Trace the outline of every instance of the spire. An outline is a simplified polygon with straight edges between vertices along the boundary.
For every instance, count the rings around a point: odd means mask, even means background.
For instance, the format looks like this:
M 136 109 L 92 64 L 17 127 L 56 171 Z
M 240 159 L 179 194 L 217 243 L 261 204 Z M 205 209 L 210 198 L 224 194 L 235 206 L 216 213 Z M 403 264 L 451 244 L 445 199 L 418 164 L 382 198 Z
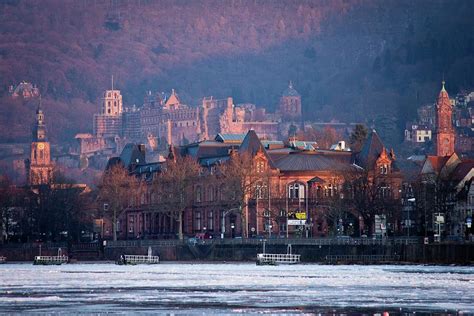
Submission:
M 293 89 L 293 85 L 291 79 L 289 82 L 289 88 L 292 89 Z
M 111 79 L 111 89 L 114 90 L 114 78 L 112 74 Z
M 442 90 L 440 90 L 446 92 L 445 86 L 445 82 L 443 79 L 442 84 Z
M 40 94 L 39 96 L 39 100 L 37 110 L 36 114 L 37 113 L 38 115 L 41 111 L 42 113 L 42 98 Z

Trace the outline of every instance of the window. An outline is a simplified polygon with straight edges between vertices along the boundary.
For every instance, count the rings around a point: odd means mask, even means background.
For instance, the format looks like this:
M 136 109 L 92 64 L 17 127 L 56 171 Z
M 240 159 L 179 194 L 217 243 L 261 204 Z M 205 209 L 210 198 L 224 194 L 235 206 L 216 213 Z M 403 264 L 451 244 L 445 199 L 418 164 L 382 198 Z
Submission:
M 211 185 L 208 189 L 208 201 L 210 202 L 214 201 L 214 190 L 212 186 Z
M 196 202 L 200 203 L 202 200 L 202 190 L 200 186 L 197 186 L 196 189 Z
M 255 195 L 257 199 L 262 199 L 266 197 L 267 187 L 266 183 L 262 183 L 260 182 L 256 184 L 256 188 Z
M 200 211 L 196 211 L 195 214 L 195 230 L 201 230 L 201 213 Z
M 281 217 L 286 217 L 286 211 L 284 210 L 280 210 L 279 215 Z
M 256 172 L 259 173 L 263 173 L 265 169 L 265 162 L 262 160 L 258 160 L 256 164 Z
M 326 187 L 325 194 L 326 197 L 332 197 L 336 194 L 335 193 L 336 186 L 332 184 L 328 184 Z
M 135 217 L 134 215 L 130 215 L 129 218 L 129 233 L 134 233 L 134 229 Z
M 388 174 L 388 165 L 386 164 L 384 164 L 380 166 L 380 173 L 384 175 L 387 174 Z
M 208 211 L 208 224 L 207 229 L 209 230 L 213 230 L 214 228 L 214 218 L 213 211 Z
M 271 215 L 270 210 L 266 209 L 264 211 L 264 217 L 269 218 L 270 218 Z
M 288 197 L 291 199 L 304 199 L 305 197 L 304 185 L 303 185 L 299 183 L 292 183 L 294 184 L 290 184 L 288 188 Z
M 279 226 L 279 230 L 282 232 L 286 232 L 287 225 L 285 224 L 287 223 L 280 223 Z
M 390 186 L 384 183 L 382 183 L 380 187 L 380 193 L 381 197 L 390 197 L 391 195 L 391 191 Z

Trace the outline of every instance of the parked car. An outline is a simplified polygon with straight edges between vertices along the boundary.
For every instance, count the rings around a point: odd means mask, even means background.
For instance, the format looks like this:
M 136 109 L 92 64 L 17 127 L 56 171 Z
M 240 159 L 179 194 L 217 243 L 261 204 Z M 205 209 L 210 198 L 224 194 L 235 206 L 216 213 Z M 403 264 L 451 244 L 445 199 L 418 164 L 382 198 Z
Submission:
M 212 239 L 213 237 L 212 235 L 206 232 L 207 233 L 197 233 L 195 237 L 196 239 L 201 240 L 208 239 Z

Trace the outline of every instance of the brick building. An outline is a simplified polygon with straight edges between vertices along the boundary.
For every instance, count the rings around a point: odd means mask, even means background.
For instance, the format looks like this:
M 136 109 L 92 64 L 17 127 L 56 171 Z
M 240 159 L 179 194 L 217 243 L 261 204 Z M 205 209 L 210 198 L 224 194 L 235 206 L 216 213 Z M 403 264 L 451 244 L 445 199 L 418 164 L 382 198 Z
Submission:
M 213 140 L 207 140 L 180 147 L 174 154 L 189 156 L 196 160 L 202 168 L 202 180 L 195 184 L 193 191 L 194 198 L 184 214 L 183 230 L 186 237 L 201 234 L 230 237 L 241 236 L 245 237 L 260 236 L 300 237 L 323 236 L 334 234 L 337 226 L 338 233 L 356 236 L 364 232 L 367 228 L 355 210 L 349 206 L 336 213 L 334 201 L 344 199 L 344 185 L 347 174 L 365 171 L 370 173 L 371 180 L 383 189 L 384 195 L 398 199 L 401 180 L 394 153 L 386 149 L 375 132 L 371 133 L 366 145 L 360 153 L 338 150 L 318 150 L 310 147 L 300 148 L 281 142 L 261 141 L 255 132 L 251 130 L 245 135 L 220 134 Z M 175 238 L 177 230 L 177 223 L 155 203 L 152 194 L 145 193 L 141 202 L 129 208 L 121 219 L 121 238 L 147 237 Z M 249 167 L 257 180 L 251 190 L 244 198 L 247 202 L 237 207 L 235 202 L 222 198 L 228 183 L 215 181 L 215 176 L 219 166 L 228 163 L 234 156 L 250 155 L 251 159 Z M 151 165 L 144 162 L 133 166 L 134 174 L 143 179 L 159 176 L 161 165 Z M 121 156 L 133 156 L 124 150 Z M 394 223 L 391 229 L 395 229 L 399 226 Z M 142 150 L 136 147 L 136 155 Z

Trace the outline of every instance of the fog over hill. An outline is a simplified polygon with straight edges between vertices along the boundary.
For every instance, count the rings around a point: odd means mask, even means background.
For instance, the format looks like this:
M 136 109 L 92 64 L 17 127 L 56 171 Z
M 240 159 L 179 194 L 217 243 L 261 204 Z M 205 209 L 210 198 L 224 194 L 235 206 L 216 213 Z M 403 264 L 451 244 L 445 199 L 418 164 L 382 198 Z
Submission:
M 440 88 L 440 82 L 444 74 L 450 94 L 474 87 L 474 40 L 473 1 L 267 1 L 259 0 L 193 1 L 100 0 L 64 1 L 37 1 L 7 0 L 0 4 L 0 101 L 0 141 L 23 141 L 29 139 L 30 129 L 26 127 L 32 120 L 31 106 L 17 104 L 6 97 L 8 85 L 24 80 L 38 84 L 42 92 L 49 121 L 56 122 L 49 128 L 55 140 L 66 141 L 77 132 L 92 130 L 92 113 L 97 110 L 100 93 L 110 85 L 110 76 L 114 75 L 117 87 L 121 89 L 126 105 L 141 104 L 145 91 L 176 89 L 187 103 L 194 105 L 204 96 L 213 95 L 218 97 L 233 96 L 236 102 L 253 102 L 272 110 L 289 79 L 301 94 L 305 116 L 315 120 L 359 121 L 374 125 L 393 146 L 400 142 L 403 123 L 416 113 L 416 107 L 434 100 Z

